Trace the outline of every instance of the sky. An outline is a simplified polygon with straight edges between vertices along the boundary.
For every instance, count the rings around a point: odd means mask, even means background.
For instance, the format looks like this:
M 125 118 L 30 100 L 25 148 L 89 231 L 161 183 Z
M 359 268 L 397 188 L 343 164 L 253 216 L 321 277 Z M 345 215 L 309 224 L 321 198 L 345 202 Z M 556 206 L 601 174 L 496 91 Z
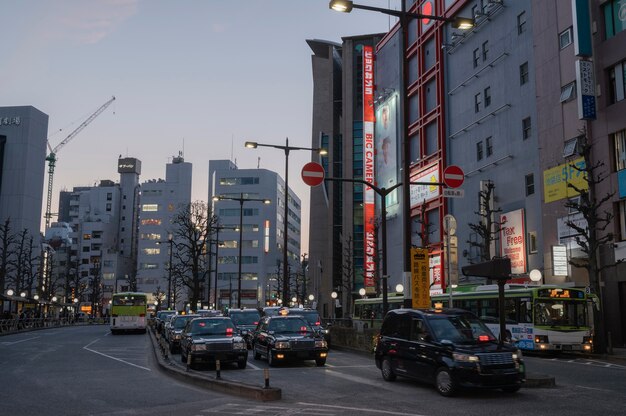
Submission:
M 118 182 L 117 160 L 120 155 L 139 158 L 142 163 L 141 182 L 165 177 L 165 165 L 182 151 L 185 161 L 193 163 L 193 200 L 207 201 L 208 161 L 214 159 L 232 159 L 242 169 L 261 167 L 275 171 L 284 177 L 284 152 L 277 149 L 244 149 L 244 141 L 283 145 L 287 137 L 291 146 L 311 147 L 312 91 L 311 51 L 306 42 L 307 38 L 341 42 L 341 37 L 388 31 L 394 20 L 381 13 L 358 10 L 348 14 L 331 11 L 326 0 L 21 0 L 2 2 L 2 50 L 0 65 L 0 106 L 31 105 L 49 115 L 48 142 L 54 148 L 113 95 L 117 99 L 90 124 L 58 151 L 54 180 L 53 212 L 57 212 L 59 191 L 77 186 L 92 186 L 105 178 Z M 300 178 L 301 167 L 312 157 L 307 151 L 292 151 L 289 158 L 289 185 L 302 200 L 302 245 L 305 253 L 308 245 L 309 189 Z M 358 3 L 388 8 L 400 8 L 398 0 L 364 0 Z M 43 193 L 44 213 L 47 188 L 47 165 Z

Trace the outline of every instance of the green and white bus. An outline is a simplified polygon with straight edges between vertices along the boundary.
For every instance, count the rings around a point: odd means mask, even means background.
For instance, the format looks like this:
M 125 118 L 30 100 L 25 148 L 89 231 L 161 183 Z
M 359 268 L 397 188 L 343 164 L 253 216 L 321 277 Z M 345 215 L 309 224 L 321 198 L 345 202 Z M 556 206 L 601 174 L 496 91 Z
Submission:
M 547 351 L 568 351 L 591 352 L 592 348 L 593 322 L 593 313 L 599 310 L 599 304 L 596 297 L 588 294 L 584 288 L 551 285 L 533 286 L 506 284 L 505 289 L 505 302 L 506 338 L 511 338 L 522 350 Z M 452 295 L 453 307 L 468 310 L 479 316 L 495 335 L 499 337 L 498 285 L 460 286 Z M 355 300 L 353 320 L 359 320 L 374 327 L 379 326 L 382 315 L 382 298 L 377 298 Z M 450 294 L 431 295 L 432 306 L 448 307 Z M 389 309 L 401 308 L 404 300 L 401 294 L 392 293 L 388 298 Z
M 147 324 L 147 316 L 148 296 L 144 293 L 125 292 L 113 294 L 111 304 L 111 311 L 110 328 L 113 335 L 126 331 L 136 331 L 145 333 Z

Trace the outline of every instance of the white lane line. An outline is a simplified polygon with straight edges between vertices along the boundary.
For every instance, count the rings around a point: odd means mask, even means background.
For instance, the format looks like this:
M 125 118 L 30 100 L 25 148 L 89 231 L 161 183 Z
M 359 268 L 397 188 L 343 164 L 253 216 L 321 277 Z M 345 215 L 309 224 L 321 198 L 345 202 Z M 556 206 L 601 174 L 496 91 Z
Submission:
M 247 366 L 251 367 L 255 370 L 261 370 L 261 368 L 253 364 L 248 361 Z
M 28 341 L 40 338 L 41 337 L 33 337 L 31 338 L 23 339 L 18 341 L 8 342 L 2 342 L 3 345 L 12 345 L 27 341 Z
M 151 369 L 146 367 L 140 366 L 124 360 L 105 354 L 95 350 L 88 348 L 92 345 L 99 340 L 95 340 L 83 347 L 83 349 L 100 355 L 123 363 L 134 367 L 142 369 L 147 371 L 151 371 Z
M 356 411 L 373 413 L 393 415 L 408 416 L 424 416 L 424 415 L 413 413 L 408 413 L 389 411 L 372 409 L 370 408 L 362 408 L 343 406 L 331 405 L 327 405 L 316 403 L 312 403 L 298 402 L 297 405 L 309 406 L 322 407 L 335 409 Z
M 345 374 L 331 370 L 327 369 L 325 371 L 326 374 L 341 378 L 361 384 L 365 384 L 380 388 L 380 381 L 371 380 L 366 378 Z

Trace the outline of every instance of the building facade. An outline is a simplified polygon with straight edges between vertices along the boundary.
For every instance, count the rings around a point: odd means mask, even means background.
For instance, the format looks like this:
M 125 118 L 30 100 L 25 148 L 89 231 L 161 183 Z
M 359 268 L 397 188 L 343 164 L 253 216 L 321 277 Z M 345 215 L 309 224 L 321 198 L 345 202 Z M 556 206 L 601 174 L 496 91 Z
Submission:
M 239 169 L 229 160 L 211 160 L 209 164 L 209 184 L 208 195 L 212 205 L 211 212 L 216 216 L 219 229 L 214 246 L 218 263 L 213 269 L 213 289 L 218 309 L 234 307 L 260 307 L 272 304 L 277 304 L 282 287 L 284 221 L 288 221 L 288 255 L 291 296 L 297 296 L 302 290 L 302 268 L 300 259 L 301 245 L 301 209 L 300 200 L 290 188 L 286 193 L 284 180 L 275 172 L 264 169 Z M 289 218 L 284 218 L 284 207 L 288 203 Z M 262 203 L 267 198 L 270 204 Z M 237 292 L 241 284 L 241 294 Z

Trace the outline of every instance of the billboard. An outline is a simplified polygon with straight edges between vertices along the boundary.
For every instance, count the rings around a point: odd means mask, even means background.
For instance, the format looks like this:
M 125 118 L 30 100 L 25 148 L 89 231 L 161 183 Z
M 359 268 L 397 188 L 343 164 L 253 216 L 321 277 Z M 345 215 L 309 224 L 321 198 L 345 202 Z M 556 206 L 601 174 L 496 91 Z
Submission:
M 397 96 L 394 94 L 381 105 L 376 108 L 376 122 L 375 129 L 376 151 L 376 183 L 379 188 L 390 188 L 398 183 L 398 168 L 399 164 L 398 157 L 398 132 L 397 125 L 398 119 L 397 112 L 398 108 L 397 101 Z M 388 215 L 393 214 L 391 207 L 398 204 L 398 189 L 388 194 L 386 203 Z
M 375 151 L 374 140 L 374 126 L 375 118 L 373 105 L 374 101 L 374 55 L 372 46 L 363 46 L 363 177 L 365 181 L 371 184 L 375 183 L 375 176 L 374 155 Z M 365 185 L 363 190 L 364 222 L 364 288 L 376 287 L 376 262 L 375 215 L 375 191 L 370 187 Z
M 516 210 L 505 213 L 500 216 L 500 222 L 502 226 L 500 233 L 500 240 L 501 256 L 508 257 L 511 261 L 511 274 L 519 274 L 526 273 L 527 267 L 525 229 L 525 224 L 524 209 Z
M 587 189 L 588 185 L 585 174 L 582 170 L 585 168 L 585 162 L 583 156 L 568 163 L 563 164 L 550 169 L 545 170 L 543 174 L 544 190 L 544 202 L 547 203 L 556 201 L 561 199 L 574 197 L 579 194 L 574 189 L 568 186 L 568 182 L 580 189 Z
M 436 198 L 440 195 L 441 191 L 440 186 L 436 185 L 423 185 L 410 185 L 410 203 L 411 207 L 415 206 Z M 411 182 L 436 183 L 440 183 L 439 164 L 434 164 L 427 167 L 414 177 L 411 180 Z

